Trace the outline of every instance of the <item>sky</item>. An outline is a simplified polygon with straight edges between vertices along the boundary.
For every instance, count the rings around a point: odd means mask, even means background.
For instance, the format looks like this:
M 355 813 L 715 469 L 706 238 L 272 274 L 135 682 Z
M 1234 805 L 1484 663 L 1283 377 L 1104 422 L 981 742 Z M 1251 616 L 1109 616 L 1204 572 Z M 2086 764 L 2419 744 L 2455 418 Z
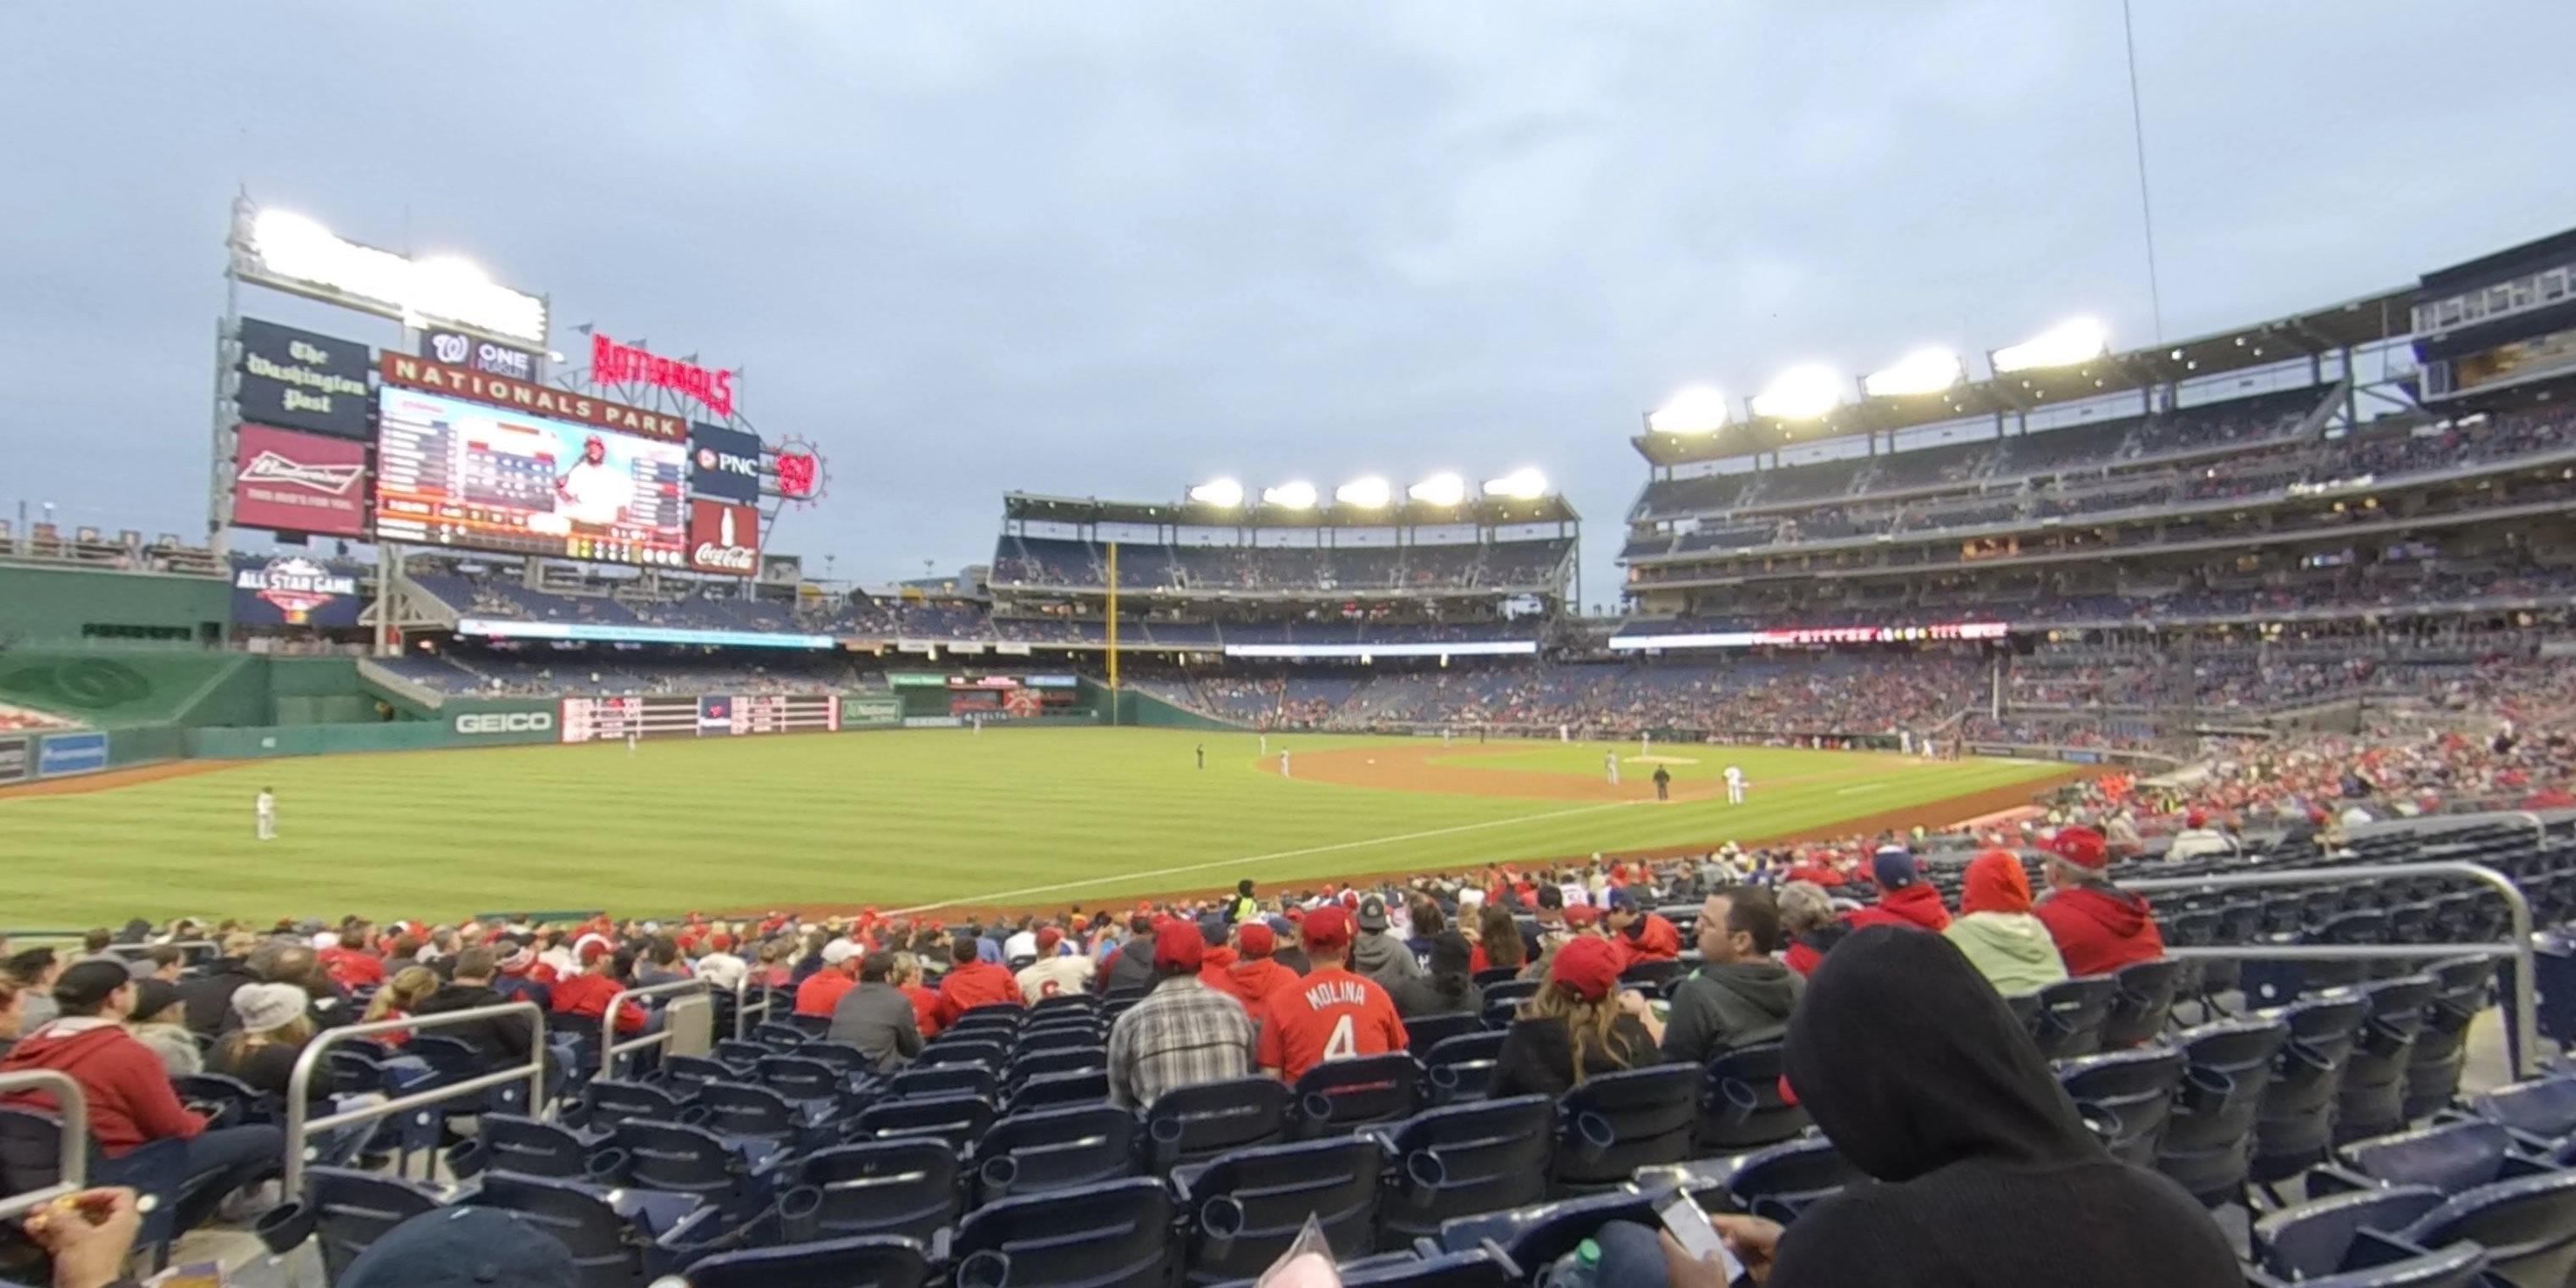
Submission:
M 2124 347 L 2153 342 L 2120 6 L 2104 0 L 1728 0 L 875 3 L 841 0 L 396 6 L 278 0 L 16 0 L 0 14 L 0 342 L 0 506 L 53 501 L 64 524 L 202 531 L 228 204 L 239 190 L 374 244 L 467 254 L 502 282 L 553 297 L 560 349 L 577 321 L 743 371 L 742 411 L 766 438 L 806 437 L 831 461 L 829 498 L 783 519 L 770 543 L 842 578 L 877 582 L 989 560 L 1004 491 L 1162 501 L 1219 474 L 1252 484 L 1542 469 L 1586 516 L 1584 604 L 1612 603 L 1620 522 L 1647 472 L 1628 444 L 1643 411 L 1693 382 L 1744 394 L 1796 361 L 1861 372 L 1931 342 L 1977 353 L 2089 313 Z M 2136 0 L 2136 48 L 2166 336 L 2197 334 L 2408 283 L 2423 271 L 2563 229 L 2576 215 L 2576 88 L 2509 52 L 2576 47 L 2576 4 Z M 243 312 L 382 344 L 385 325 L 246 290 Z

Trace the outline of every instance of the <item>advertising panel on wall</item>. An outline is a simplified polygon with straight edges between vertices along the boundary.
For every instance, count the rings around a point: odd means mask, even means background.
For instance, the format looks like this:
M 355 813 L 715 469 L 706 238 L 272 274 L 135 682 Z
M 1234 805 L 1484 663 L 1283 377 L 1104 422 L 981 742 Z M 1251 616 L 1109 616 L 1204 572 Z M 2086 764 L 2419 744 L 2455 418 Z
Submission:
M 38 745 L 36 777 L 46 778 L 95 772 L 106 768 L 108 759 L 108 734 L 92 732 L 44 734 Z
M 560 727 L 561 742 L 621 741 L 631 733 L 648 740 L 684 737 L 716 737 L 830 730 L 836 728 L 844 702 L 831 694 L 784 694 L 738 695 L 713 694 L 696 696 L 664 695 L 563 699 Z
M 688 440 L 686 419 L 611 402 L 575 391 L 557 389 L 389 351 L 379 359 L 379 374 L 384 384 L 467 400 L 534 416 L 595 426 L 624 434 L 682 444 Z
M 420 354 L 438 363 L 524 382 L 534 382 L 538 377 L 537 355 L 532 351 L 450 329 L 432 328 L 422 332 Z
M 246 317 L 240 320 L 238 335 L 240 347 L 236 400 L 243 420 L 354 439 L 369 437 L 371 352 L 367 345 Z
M 903 724 L 902 704 L 900 699 L 878 696 L 844 696 L 839 701 L 839 726 L 842 730 L 898 727 Z
M 681 446 L 432 393 L 389 387 L 381 391 L 378 464 L 378 531 L 411 542 L 676 568 L 686 566 L 681 488 L 684 450 Z
M 298 533 L 359 536 L 367 532 L 366 488 L 366 447 L 362 442 L 295 432 L 245 423 L 238 432 L 231 520 L 234 526 Z
M 750 504 L 759 500 L 761 456 L 761 443 L 755 434 L 694 421 L 689 427 L 690 487 L 692 494 Z
M 758 567 L 759 513 L 753 506 L 694 498 L 688 502 L 688 567 L 694 571 L 744 577 L 754 576 Z
M 0 785 L 25 781 L 33 775 L 32 738 L 22 735 L 0 736 Z
M 230 556 L 233 586 L 233 619 L 236 624 L 257 626 L 296 625 L 340 627 L 357 626 L 364 604 L 357 573 L 300 555 L 261 556 L 236 553 Z

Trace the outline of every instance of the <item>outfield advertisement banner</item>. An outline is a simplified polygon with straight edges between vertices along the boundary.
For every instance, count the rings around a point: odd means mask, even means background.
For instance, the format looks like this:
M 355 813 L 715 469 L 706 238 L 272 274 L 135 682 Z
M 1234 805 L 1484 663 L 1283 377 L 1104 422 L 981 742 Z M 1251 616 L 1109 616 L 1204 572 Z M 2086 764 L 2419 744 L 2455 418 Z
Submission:
M 0 737 L 0 785 L 23 782 L 32 776 L 31 738 L 24 736 Z
M 831 731 L 837 728 L 845 704 L 836 694 L 781 694 L 735 695 L 713 694 L 692 696 L 666 695 L 563 699 L 559 724 L 561 742 L 622 741 L 631 734 L 643 740 Z
M 846 696 L 839 699 L 838 728 L 846 730 L 901 727 L 904 723 L 901 699 L 875 696 Z
M 108 766 L 108 735 L 103 732 L 47 734 L 39 742 L 35 772 L 37 777 L 47 778 L 96 772 Z

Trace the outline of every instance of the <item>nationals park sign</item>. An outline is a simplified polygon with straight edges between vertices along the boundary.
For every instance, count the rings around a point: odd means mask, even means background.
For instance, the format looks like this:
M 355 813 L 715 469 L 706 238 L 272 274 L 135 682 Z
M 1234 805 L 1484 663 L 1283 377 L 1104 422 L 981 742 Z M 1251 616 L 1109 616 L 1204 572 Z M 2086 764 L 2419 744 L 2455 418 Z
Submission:
M 547 388 L 524 381 L 448 365 L 396 352 L 385 352 L 380 359 L 380 375 L 386 383 L 524 411 L 549 418 L 599 426 L 622 433 L 675 442 L 688 442 L 689 426 L 687 419 L 614 403 L 572 391 Z

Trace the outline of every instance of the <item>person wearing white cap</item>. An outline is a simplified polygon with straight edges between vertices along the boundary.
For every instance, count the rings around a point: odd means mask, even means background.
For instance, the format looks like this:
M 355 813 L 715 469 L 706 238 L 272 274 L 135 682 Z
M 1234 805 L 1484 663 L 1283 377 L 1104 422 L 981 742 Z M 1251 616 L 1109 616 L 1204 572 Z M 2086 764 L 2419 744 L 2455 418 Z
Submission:
M 1006 965 L 1015 972 L 1020 969 L 1035 962 L 1038 956 L 1035 933 L 1030 930 L 1023 930 L 1006 937 L 1003 946 L 1003 955 Z
M 236 1078 L 258 1091 L 279 1095 L 287 1093 L 292 1071 L 303 1048 L 314 1033 L 307 994 L 294 984 L 266 982 L 244 985 L 233 993 L 229 1009 L 239 1028 L 220 1041 L 209 1064 L 209 1071 Z
M 862 952 L 858 944 L 845 937 L 836 937 L 825 944 L 820 951 L 823 967 L 799 985 L 795 995 L 794 1014 L 830 1018 L 842 995 L 854 988 Z

